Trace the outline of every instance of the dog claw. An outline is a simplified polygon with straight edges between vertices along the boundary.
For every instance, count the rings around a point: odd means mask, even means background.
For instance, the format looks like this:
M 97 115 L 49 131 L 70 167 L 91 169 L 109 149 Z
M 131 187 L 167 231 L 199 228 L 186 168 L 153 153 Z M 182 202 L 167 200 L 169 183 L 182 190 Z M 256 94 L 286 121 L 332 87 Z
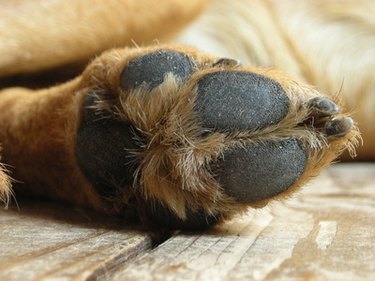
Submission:
M 315 116 L 320 117 L 324 117 L 334 115 L 339 113 L 340 111 L 339 107 L 333 102 L 331 100 L 321 97 L 316 97 L 309 101 L 309 107 L 313 109 L 312 115 Z
M 242 63 L 238 60 L 229 58 L 221 58 L 214 62 L 212 66 L 215 67 L 219 66 L 234 67 L 242 65 L 240 64 Z
M 335 117 L 328 120 L 325 125 L 325 133 L 329 136 L 342 137 L 346 135 L 352 130 L 353 126 L 353 121 L 351 118 L 347 117 Z

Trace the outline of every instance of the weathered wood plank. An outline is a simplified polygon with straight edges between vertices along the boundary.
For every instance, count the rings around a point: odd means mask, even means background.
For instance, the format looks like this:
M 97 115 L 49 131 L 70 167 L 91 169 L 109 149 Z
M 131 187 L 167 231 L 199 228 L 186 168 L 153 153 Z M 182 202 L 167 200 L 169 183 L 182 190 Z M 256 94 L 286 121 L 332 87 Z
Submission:
M 70 206 L 66 206 L 49 203 L 31 203 L 19 202 L 21 210 L 0 210 L 0 280 L 93 280 L 99 277 L 104 277 L 117 267 L 118 265 L 142 252 L 149 250 L 152 246 L 150 233 L 139 231 L 129 228 L 120 228 L 121 222 L 115 219 Z
M 246 216 L 237 219 L 208 232 L 195 234 L 179 233 L 155 249 L 127 263 L 114 275 L 113 280 L 266 280 L 375 280 L 375 164 L 341 164 L 328 169 L 295 198 L 285 203 L 277 203 L 267 210 L 251 212 Z

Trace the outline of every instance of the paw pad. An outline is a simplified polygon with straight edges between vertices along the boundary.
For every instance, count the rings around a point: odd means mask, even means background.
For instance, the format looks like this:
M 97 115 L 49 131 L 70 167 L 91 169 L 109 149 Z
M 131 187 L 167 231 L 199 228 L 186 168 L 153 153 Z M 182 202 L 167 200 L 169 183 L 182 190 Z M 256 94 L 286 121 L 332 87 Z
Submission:
M 121 86 L 126 90 L 130 90 L 138 87 L 144 84 L 149 90 L 163 83 L 165 77 L 168 73 L 172 73 L 176 77 L 182 81 L 187 79 L 194 71 L 194 67 L 190 58 L 186 55 L 180 52 L 165 50 L 160 50 L 137 58 L 130 61 L 121 74 Z
M 235 199 L 240 202 L 254 202 L 269 198 L 281 193 L 287 189 L 296 182 L 303 172 L 307 163 L 307 152 L 304 146 L 294 138 L 280 141 L 266 141 L 259 143 L 250 144 L 225 152 L 223 156 L 215 166 L 214 170 L 217 175 L 218 180 L 224 190 L 224 192 Z
M 102 196 L 107 198 L 116 195 L 116 191 L 117 187 L 132 186 L 134 179 L 133 180 L 134 165 L 132 156 L 130 151 L 136 149 L 137 147 L 133 140 L 133 133 L 134 129 L 132 125 L 110 118 L 102 118 L 95 114 L 95 110 L 87 108 L 84 112 L 82 118 L 81 125 L 78 131 L 76 142 L 76 156 L 82 171 L 99 193 Z M 85 107 L 93 106 L 94 100 L 92 93 L 86 98 Z
M 195 109 L 204 127 L 211 129 L 221 130 L 230 130 L 234 129 L 243 130 L 252 130 L 261 129 L 273 124 L 277 123 L 283 119 L 288 112 L 289 102 L 288 98 L 284 91 L 278 83 L 266 77 L 257 74 L 237 71 L 222 71 L 209 74 L 201 79 L 198 83 L 198 92 Z

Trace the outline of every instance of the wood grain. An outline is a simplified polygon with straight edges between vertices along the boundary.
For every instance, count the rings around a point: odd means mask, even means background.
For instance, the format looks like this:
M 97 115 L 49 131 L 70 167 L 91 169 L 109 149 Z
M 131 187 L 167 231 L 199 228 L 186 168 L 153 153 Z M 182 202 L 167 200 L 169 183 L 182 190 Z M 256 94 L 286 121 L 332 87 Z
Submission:
M 0 210 L 0 280 L 94 280 L 98 278 L 103 278 L 120 264 L 142 252 L 149 250 L 152 246 L 152 241 L 150 233 L 130 228 L 119 227 L 121 221 L 74 207 L 70 206 L 39 202 L 19 202 L 20 210 Z
M 330 168 L 310 184 L 296 197 L 284 203 L 277 203 L 265 210 L 251 212 L 247 215 L 232 221 L 205 233 L 180 233 L 165 242 L 152 251 L 124 264 L 113 276 L 113 280 L 272 280 L 375 280 L 375 164 L 341 164 Z
M 340 164 L 328 169 L 296 197 L 284 203 L 276 203 L 265 210 L 254 211 L 209 231 L 201 233 L 177 233 L 152 251 L 152 234 L 132 227 L 123 227 L 121 221 L 71 206 L 40 202 L 19 202 L 20 209 L 0 210 L 0 280 L 183 280 L 371 280 L 375 280 L 375 164 Z

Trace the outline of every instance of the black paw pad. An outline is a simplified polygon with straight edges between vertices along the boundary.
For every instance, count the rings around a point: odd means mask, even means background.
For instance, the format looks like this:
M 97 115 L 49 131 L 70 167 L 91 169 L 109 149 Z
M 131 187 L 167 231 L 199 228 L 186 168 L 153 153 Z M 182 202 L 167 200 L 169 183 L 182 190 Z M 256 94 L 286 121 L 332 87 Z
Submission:
M 101 196 L 106 197 L 111 197 L 116 195 L 116 191 L 119 187 L 130 186 L 133 184 L 134 160 L 130 151 L 136 149 L 137 147 L 133 139 L 133 132 L 134 128 L 129 124 L 109 118 L 103 118 L 95 113 L 94 109 L 86 108 L 83 114 L 81 123 L 77 135 L 75 151 L 79 166 L 86 177 L 96 189 Z M 86 107 L 92 105 L 94 101 L 94 96 L 88 96 L 85 102 Z
M 215 216 L 209 215 L 205 215 L 202 211 L 192 212 L 191 210 L 187 210 L 187 217 L 184 221 L 178 217 L 171 211 L 167 208 L 163 206 L 159 203 L 154 202 L 154 203 L 146 208 L 146 212 L 149 219 L 152 223 L 169 229 L 195 230 L 202 230 L 206 229 L 214 224 L 218 222 L 219 218 Z
M 250 130 L 261 129 L 279 122 L 288 114 L 289 100 L 285 92 L 278 83 L 264 76 L 258 74 L 236 71 L 223 71 L 210 74 L 201 79 L 198 83 L 198 92 L 195 109 L 204 127 L 212 129 L 223 130 L 239 129 L 242 130 Z
M 226 152 L 213 169 L 217 176 L 219 182 L 227 194 L 240 202 L 254 202 L 269 198 L 281 193 L 289 188 L 292 184 L 296 182 L 303 172 L 307 162 L 307 154 L 306 150 L 300 142 L 295 139 L 287 139 L 279 141 L 267 141 L 251 144 Z
M 190 58 L 186 55 L 179 52 L 166 50 L 162 50 L 147 54 L 130 61 L 121 74 L 121 86 L 126 90 L 133 89 L 144 84 L 149 89 L 156 87 L 164 81 L 166 74 L 171 73 L 176 77 L 182 81 L 187 79 L 194 71 L 194 67 Z

